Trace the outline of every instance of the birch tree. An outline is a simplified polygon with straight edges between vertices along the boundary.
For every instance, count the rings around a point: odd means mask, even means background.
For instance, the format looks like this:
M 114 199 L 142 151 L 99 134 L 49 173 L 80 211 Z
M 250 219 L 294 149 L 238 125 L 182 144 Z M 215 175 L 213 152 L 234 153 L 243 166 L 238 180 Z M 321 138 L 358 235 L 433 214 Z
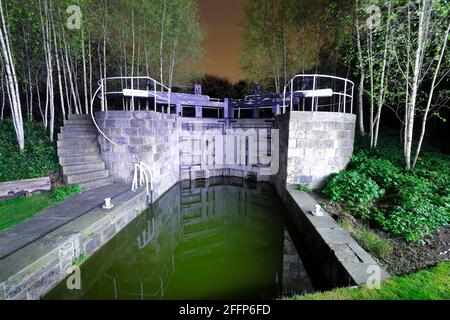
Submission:
M 3 8 L 3 0 L 0 0 L 0 16 L 1 20 L 0 41 L 2 49 L 2 55 L 6 73 L 6 79 L 10 103 L 12 117 L 17 139 L 19 148 L 22 152 L 24 150 L 25 142 L 23 126 L 23 122 L 20 95 L 14 60 L 10 42 L 10 36 L 8 30 Z

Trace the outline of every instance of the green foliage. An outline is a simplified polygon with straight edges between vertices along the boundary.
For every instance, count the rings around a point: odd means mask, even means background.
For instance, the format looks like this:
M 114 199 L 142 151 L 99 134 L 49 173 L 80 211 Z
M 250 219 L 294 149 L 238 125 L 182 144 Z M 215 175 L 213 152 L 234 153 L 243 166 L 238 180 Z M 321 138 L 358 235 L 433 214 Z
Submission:
M 70 186 L 54 189 L 51 194 L 39 194 L 28 197 L 24 196 L 19 197 L 0 202 L 0 232 L 32 218 L 46 209 L 56 204 L 61 202 L 66 198 L 80 191 L 79 185 L 72 185 Z
M 53 172 L 59 171 L 59 168 L 55 144 L 50 141 L 47 135 L 44 127 L 40 124 L 33 122 L 24 122 L 25 144 L 25 148 L 23 152 L 19 151 L 13 124 L 11 121 L 5 120 L 0 122 L 0 131 L 2 134 L 2 139 L 0 139 L 0 182 L 36 178 L 46 176 Z
M 298 184 L 297 187 L 298 190 L 306 192 L 310 190 L 310 186 L 307 184 Z
M 45 194 L 40 194 L 29 197 L 22 196 L 20 197 L 0 202 L 0 232 L 5 230 L 16 225 L 33 217 L 47 208 L 57 203 L 56 201 Z
M 88 259 L 88 255 L 85 253 L 82 254 L 78 257 L 73 260 L 72 265 L 75 266 L 81 266 L 81 264 L 82 264 Z
M 365 286 L 358 288 L 348 288 L 335 290 L 316 294 L 293 297 L 297 300 L 446 300 L 450 299 L 450 287 L 448 284 L 448 276 L 450 272 L 450 263 L 443 263 L 434 268 L 405 276 L 391 279 L 382 282 L 380 290 L 376 290 L 370 289 Z
M 388 136 L 381 136 L 379 147 L 375 149 L 367 149 L 365 140 L 357 141 L 355 153 L 347 170 L 329 180 L 323 192 L 333 200 L 347 203 L 352 214 L 360 216 L 368 220 L 376 222 L 385 230 L 402 237 L 408 241 L 415 242 L 433 234 L 441 228 L 450 225 L 450 165 L 450 157 L 445 155 L 425 151 L 414 170 L 410 171 L 403 170 L 403 160 L 400 151 L 401 147 L 398 141 Z M 386 190 L 385 194 L 379 194 L 379 198 L 374 190 Z M 378 199 L 375 206 L 373 200 Z
M 80 186 L 78 185 L 69 185 L 63 187 L 57 188 L 52 191 L 52 198 L 53 198 L 58 201 L 62 201 L 66 198 L 75 194 L 79 193 L 81 190 Z
M 329 181 L 323 191 L 323 193 L 329 196 L 332 201 L 340 201 L 352 204 L 368 204 L 372 202 L 383 195 L 384 191 L 378 187 L 378 185 L 369 177 L 355 171 L 345 171 L 333 176 Z

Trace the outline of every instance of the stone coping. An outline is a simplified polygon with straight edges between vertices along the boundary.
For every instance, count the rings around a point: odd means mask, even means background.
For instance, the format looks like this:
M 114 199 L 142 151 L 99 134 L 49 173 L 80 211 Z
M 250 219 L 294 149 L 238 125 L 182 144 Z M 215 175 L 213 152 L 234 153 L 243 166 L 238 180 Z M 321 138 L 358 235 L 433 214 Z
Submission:
M 113 184 L 80 193 L 70 197 L 64 201 L 49 208 L 40 214 L 9 229 L 0 233 L 0 261 L 6 257 L 23 248 L 33 242 L 79 217 L 102 204 L 105 198 L 114 198 L 130 189 L 127 185 Z
M 328 279 L 330 285 L 334 287 L 357 285 L 365 285 L 374 271 L 368 267 L 378 267 L 380 271 L 381 281 L 390 277 L 388 273 L 352 238 L 348 232 L 341 228 L 335 220 L 327 213 L 322 209 L 324 213 L 324 217 L 318 217 L 311 214 L 317 203 L 310 195 L 297 189 L 296 185 L 286 185 L 286 196 L 284 198 L 289 212 L 294 219 L 295 224 L 306 240 L 306 245 L 312 253 L 310 256 L 315 257 L 317 266 Z
M 35 192 L 40 191 L 51 191 L 51 183 L 50 178 L 47 176 L 45 177 L 13 181 L 3 182 L 0 183 L 0 197 L 7 197 L 11 195 L 15 196 L 21 194 L 26 194 Z
M 141 189 L 136 192 L 128 191 L 120 194 L 111 200 L 115 206 L 112 210 L 105 210 L 100 207 L 96 207 L 83 215 L 46 235 L 0 261 L 0 300 L 6 299 L 13 300 L 38 299 L 66 277 L 68 268 L 72 266 L 75 260 L 83 255 L 89 257 L 121 230 L 146 208 L 148 199 L 145 190 Z

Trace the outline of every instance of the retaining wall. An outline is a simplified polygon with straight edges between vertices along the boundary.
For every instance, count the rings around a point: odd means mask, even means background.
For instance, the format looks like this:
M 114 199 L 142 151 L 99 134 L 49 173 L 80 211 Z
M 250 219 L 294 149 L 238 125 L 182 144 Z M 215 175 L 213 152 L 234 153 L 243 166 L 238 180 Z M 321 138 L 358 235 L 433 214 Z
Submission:
M 275 128 L 280 129 L 280 171 L 274 181 L 280 186 L 287 184 L 307 184 L 314 188 L 320 188 L 332 173 L 340 172 L 347 166 L 353 153 L 355 130 L 356 116 L 352 114 L 321 112 L 292 112 L 281 116 L 277 116 L 275 120 Z
M 153 200 L 157 199 L 179 181 L 179 125 L 176 116 L 147 111 L 137 111 L 133 112 L 123 111 L 109 111 L 96 113 L 96 120 L 100 128 L 107 137 L 117 144 L 117 146 L 112 145 L 102 134 L 98 138 L 101 149 L 101 155 L 116 183 L 128 184 L 131 186 L 135 167 L 135 163 L 143 162 L 149 166 L 152 172 L 154 185 Z

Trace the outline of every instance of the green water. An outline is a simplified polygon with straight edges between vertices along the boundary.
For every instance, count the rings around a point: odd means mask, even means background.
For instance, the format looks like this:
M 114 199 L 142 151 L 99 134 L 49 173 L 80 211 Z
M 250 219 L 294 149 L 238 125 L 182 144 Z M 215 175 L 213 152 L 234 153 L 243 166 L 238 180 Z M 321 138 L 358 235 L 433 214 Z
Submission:
M 50 299 L 270 299 L 279 297 L 283 290 L 283 279 L 293 274 L 285 262 L 290 259 L 285 254 L 292 254 L 292 248 L 286 248 L 287 235 L 284 219 L 284 208 L 272 186 L 267 184 L 248 184 L 241 179 L 225 179 L 179 183 L 174 187 L 83 264 L 81 268 L 81 290 L 68 290 L 64 280 L 43 298 Z M 307 276 L 303 272 L 301 278 L 294 283 L 302 283 Z

